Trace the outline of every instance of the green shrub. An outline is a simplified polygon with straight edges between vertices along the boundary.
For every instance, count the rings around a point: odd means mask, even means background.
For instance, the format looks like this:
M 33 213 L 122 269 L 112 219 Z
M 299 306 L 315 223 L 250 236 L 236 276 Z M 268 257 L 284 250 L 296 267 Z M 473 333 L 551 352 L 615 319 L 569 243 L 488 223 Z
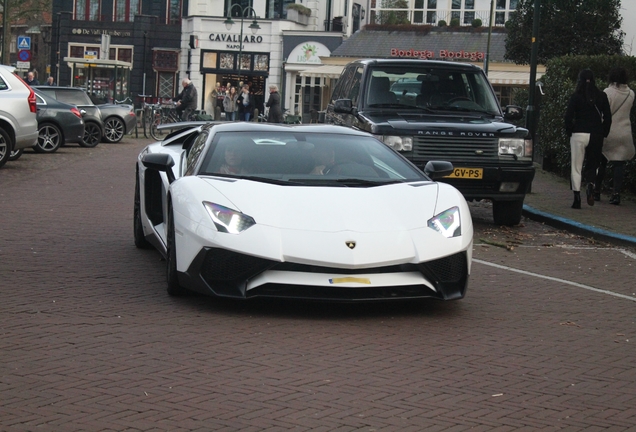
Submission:
M 478 28 L 482 26 L 482 20 L 478 18 L 473 20 L 472 20 L 471 24 L 473 28 Z
M 552 59 L 546 64 L 546 73 L 541 79 L 545 95 L 541 96 L 540 109 L 540 115 L 537 131 L 539 149 L 544 156 L 544 166 L 548 169 L 562 175 L 567 178 L 570 174 L 570 154 L 569 137 L 565 134 L 563 117 L 570 97 L 574 91 L 580 70 L 587 68 L 593 70 L 598 88 L 602 90 L 608 86 L 607 77 L 611 68 L 618 66 L 625 67 L 631 80 L 630 87 L 636 90 L 636 57 L 626 56 L 568 56 Z M 636 161 L 632 160 L 627 163 L 624 189 L 636 193 Z M 631 116 L 632 124 L 636 126 L 636 104 L 632 109 Z M 611 181 L 611 163 L 606 178 L 606 182 Z
M 447 22 L 444 20 L 440 20 L 438 23 L 438 27 L 445 27 L 447 26 Z
M 452 18 L 450 22 L 450 27 L 459 27 L 460 25 L 460 20 L 457 18 Z

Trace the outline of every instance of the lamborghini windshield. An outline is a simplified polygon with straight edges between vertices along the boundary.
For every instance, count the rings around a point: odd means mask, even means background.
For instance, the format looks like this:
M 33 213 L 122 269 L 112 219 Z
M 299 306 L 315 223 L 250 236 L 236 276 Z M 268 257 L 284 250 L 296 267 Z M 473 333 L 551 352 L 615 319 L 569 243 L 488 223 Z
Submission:
M 342 184 L 360 186 L 368 186 L 407 181 L 427 180 L 423 173 L 379 141 L 371 137 L 332 133 L 272 131 L 273 132 L 222 132 L 216 134 L 203 161 L 199 174 L 242 178 L 279 183 L 287 182 L 291 185 L 322 184 Z
M 378 66 L 371 71 L 365 102 L 366 108 L 405 108 L 422 109 L 433 112 L 442 110 L 451 111 L 471 112 L 494 115 L 500 115 L 500 109 L 496 98 L 484 74 L 477 70 L 445 69 L 415 66 L 405 70 L 405 66 Z

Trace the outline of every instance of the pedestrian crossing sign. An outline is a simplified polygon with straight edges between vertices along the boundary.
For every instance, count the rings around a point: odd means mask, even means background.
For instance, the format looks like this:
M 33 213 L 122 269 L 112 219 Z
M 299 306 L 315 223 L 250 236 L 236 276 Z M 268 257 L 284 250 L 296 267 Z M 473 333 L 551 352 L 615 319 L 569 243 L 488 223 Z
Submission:
M 20 50 L 27 49 L 25 50 L 30 50 L 31 46 L 31 38 L 26 36 L 18 36 L 18 49 Z

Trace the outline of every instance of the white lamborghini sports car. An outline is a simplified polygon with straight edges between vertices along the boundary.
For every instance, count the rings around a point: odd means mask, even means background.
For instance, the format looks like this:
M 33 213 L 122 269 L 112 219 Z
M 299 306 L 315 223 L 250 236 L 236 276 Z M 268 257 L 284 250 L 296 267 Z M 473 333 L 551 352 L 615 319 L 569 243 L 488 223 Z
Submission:
M 154 247 L 166 258 L 168 294 L 178 295 L 190 290 L 217 296 L 239 298 L 270 297 L 346 301 L 399 300 L 430 297 L 445 300 L 464 298 L 471 268 L 473 229 L 469 208 L 461 193 L 450 185 L 432 180 L 452 173 L 452 164 L 441 161 L 429 161 L 425 174 L 396 152 L 369 134 L 342 127 L 325 125 L 276 125 L 259 123 L 235 122 L 190 125 L 145 148 L 138 157 L 134 210 L 134 237 L 137 248 Z

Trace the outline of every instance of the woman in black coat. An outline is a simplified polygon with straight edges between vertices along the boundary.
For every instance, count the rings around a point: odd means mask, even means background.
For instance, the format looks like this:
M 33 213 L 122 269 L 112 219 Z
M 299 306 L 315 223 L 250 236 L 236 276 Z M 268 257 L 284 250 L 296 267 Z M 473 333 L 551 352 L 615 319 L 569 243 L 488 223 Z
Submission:
M 244 121 L 250 121 L 254 108 L 254 95 L 250 91 L 248 85 L 243 85 L 242 90 L 238 97 L 237 102 L 238 109 L 239 115 L 239 120 Z
M 606 94 L 596 87 L 594 76 L 590 69 L 580 71 L 577 85 L 574 93 L 571 97 L 564 117 L 566 134 L 570 137 L 571 159 L 571 185 L 574 195 L 573 209 L 581 209 L 580 187 L 582 181 L 588 182 L 586 189 L 586 196 L 588 205 L 594 205 L 594 181 L 602 156 L 603 139 L 609 134 L 612 119 L 609 102 Z M 586 168 L 583 170 L 584 159 Z
M 271 123 L 283 123 L 283 117 L 281 105 L 281 100 L 280 95 L 278 92 L 278 87 L 275 85 L 269 85 L 270 95 L 266 105 L 269 109 L 267 121 Z

